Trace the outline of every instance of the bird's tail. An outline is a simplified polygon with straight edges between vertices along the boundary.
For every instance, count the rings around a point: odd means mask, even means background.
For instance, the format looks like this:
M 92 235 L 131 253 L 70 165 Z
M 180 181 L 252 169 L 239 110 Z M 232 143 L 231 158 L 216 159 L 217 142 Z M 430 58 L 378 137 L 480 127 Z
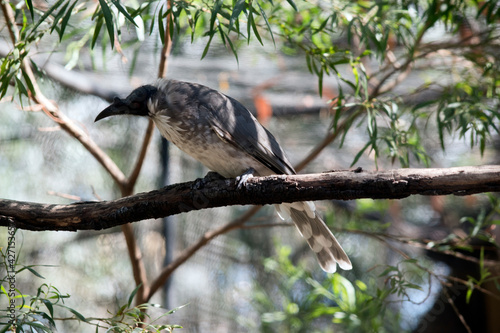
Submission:
M 323 270 L 330 273 L 335 273 L 337 262 L 341 269 L 348 270 L 352 269 L 352 265 L 348 257 L 330 230 L 316 212 L 314 203 L 309 201 L 304 202 L 284 203 L 275 206 L 281 218 L 290 217 L 295 224 L 301 234 L 307 241 L 311 249 L 315 252 L 320 265 Z

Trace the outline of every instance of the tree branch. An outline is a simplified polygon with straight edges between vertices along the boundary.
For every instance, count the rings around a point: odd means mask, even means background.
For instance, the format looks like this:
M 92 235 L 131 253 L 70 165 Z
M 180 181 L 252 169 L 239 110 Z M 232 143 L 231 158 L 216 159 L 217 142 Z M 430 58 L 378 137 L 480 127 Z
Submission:
M 398 169 L 380 172 L 350 171 L 343 171 L 304 175 L 277 175 L 251 178 L 244 189 L 238 190 L 234 180 L 223 179 L 219 180 L 204 179 L 168 186 L 162 189 L 110 201 L 94 202 L 82 202 L 65 205 L 57 205 L 33 203 L 9 200 L 0 200 L 0 225 L 6 226 L 13 222 L 18 228 L 30 230 L 98 230 L 150 218 L 158 218 L 195 210 L 232 205 L 259 205 L 308 200 L 324 200 L 328 199 L 349 200 L 362 198 L 385 199 L 398 199 L 417 194 L 422 195 L 466 195 L 484 192 L 500 192 L 500 166 L 481 166 L 438 169 Z

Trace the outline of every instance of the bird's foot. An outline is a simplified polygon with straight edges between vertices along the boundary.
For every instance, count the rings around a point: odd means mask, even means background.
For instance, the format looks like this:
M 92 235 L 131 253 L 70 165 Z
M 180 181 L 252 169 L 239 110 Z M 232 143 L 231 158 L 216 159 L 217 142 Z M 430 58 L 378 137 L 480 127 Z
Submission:
M 237 177 L 236 176 L 237 188 L 240 189 L 245 186 L 246 186 L 247 181 L 251 178 L 254 177 L 254 172 L 256 171 L 252 168 L 250 168 L 247 170 L 241 175 Z
M 213 171 L 209 171 L 205 176 L 203 179 L 204 181 L 209 182 L 209 181 L 222 180 L 227 179 L 218 173 Z
M 221 180 L 226 179 L 226 178 L 216 172 L 210 171 L 203 177 L 205 178 L 197 178 L 192 186 L 192 189 L 197 190 L 203 187 L 208 183 L 212 181 Z

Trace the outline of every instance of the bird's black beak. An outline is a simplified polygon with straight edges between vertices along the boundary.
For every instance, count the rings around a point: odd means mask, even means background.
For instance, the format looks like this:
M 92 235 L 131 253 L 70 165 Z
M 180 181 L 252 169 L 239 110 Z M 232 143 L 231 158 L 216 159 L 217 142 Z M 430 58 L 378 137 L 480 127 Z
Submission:
M 104 118 L 111 116 L 118 115 L 133 114 L 132 112 L 133 110 L 129 108 L 125 100 L 123 100 L 117 97 L 115 97 L 113 103 L 109 106 L 99 113 L 95 120 L 95 122 Z
M 157 92 L 157 88 L 153 86 L 147 85 L 148 86 L 143 86 L 136 89 L 126 98 L 122 99 L 115 97 L 113 103 L 97 115 L 95 122 L 107 117 L 117 115 L 128 115 L 147 116 L 149 112 L 147 104 L 151 97 Z

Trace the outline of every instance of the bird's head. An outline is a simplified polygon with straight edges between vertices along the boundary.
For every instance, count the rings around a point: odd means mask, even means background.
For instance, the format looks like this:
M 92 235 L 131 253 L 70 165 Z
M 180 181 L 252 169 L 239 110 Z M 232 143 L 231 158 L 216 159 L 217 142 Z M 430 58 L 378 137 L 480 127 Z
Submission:
M 149 112 L 148 107 L 148 102 L 153 95 L 157 92 L 157 88 L 151 85 L 146 85 L 140 87 L 136 89 L 128 96 L 124 99 L 121 99 L 115 96 L 113 103 L 102 111 L 96 118 L 95 121 L 97 121 L 110 116 L 119 115 L 129 115 L 148 116 Z

